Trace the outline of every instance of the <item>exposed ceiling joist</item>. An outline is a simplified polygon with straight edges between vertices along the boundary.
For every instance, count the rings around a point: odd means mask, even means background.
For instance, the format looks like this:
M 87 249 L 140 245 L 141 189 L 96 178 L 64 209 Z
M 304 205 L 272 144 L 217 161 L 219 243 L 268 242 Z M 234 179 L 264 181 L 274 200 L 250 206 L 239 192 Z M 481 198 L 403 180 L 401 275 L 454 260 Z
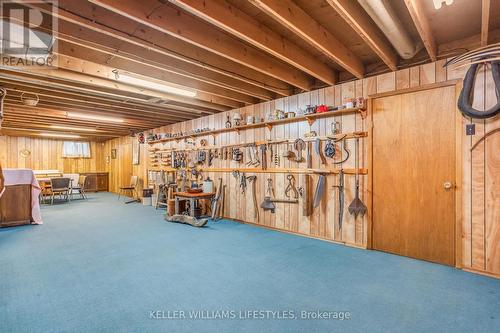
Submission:
M 315 47 L 355 76 L 361 79 L 364 75 L 364 66 L 360 59 L 355 56 L 351 51 L 326 29 L 317 22 L 291 0 L 250 0 L 250 2 L 292 31 L 311 45 Z
M 491 1 L 489 0 L 482 0 L 481 15 L 481 46 L 485 46 L 488 45 L 489 24 L 490 18 L 490 9 Z
M 370 47 L 392 71 L 397 71 L 398 57 L 387 40 L 376 27 L 363 9 L 356 1 L 348 0 L 326 0 L 337 12 Z
M 70 92 L 45 86 L 41 86 L 27 83 L 20 84 L 17 82 L 0 78 L 0 85 L 4 86 L 8 91 L 8 95 L 20 96 L 21 93 L 26 92 L 37 94 L 41 99 L 46 98 L 69 101 L 75 101 L 98 107 L 102 106 L 135 113 L 139 109 L 145 114 L 161 114 L 171 116 L 173 120 L 191 119 L 202 114 L 195 112 L 187 112 L 181 108 L 152 103 L 145 103 L 141 104 L 128 101 L 112 100 L 81 93 Z
M 248 105 L 258 103 L 260 100 L 254 97 L 232 90 L 190 78 L 167 71 L 157 66 L 153 66 L 139 61 L 123 59 L 122 57 L 116 56 L 112 53 L 107 53 L 83 46 L 65 42 L 59 42 L 58 52 L 62 55 L 68 56 L 111 68 L 120 72 L 126 72 L 157 80 L 161 83 L 164 82 L 169 85 L 173 84 L 181 87 L 185 87 L 194 89 L 199 93 L 205 93 L 208 99 L 215 103 L 229 106 L 234 108 L 243 103 Z M 75 67 L 74 71 L 78 71 Z
M 119 53 L 123 52 L 137 55 L 148 54 L 142 57 L 152 60 L 161 59 L 172 67 L 178 69 L 180 73 L 192 73 L 199 78 L 203 77 L 233 86 L 231 79 L 241 82 L 235 85 L 245 89 L 244 83 L 267 91 L 271 91 L 281 96 L 288 96 L 292 94 L 292 87 L 284 82 L 210 52 L 206 50 L 187 43 L 146 26 L 142 25 L 132 34 L 120 30 L 121 22 L 111 15 L 99 15 L 105 9 L 91 5 L 87 2 L 71 1 L 60 1 L 58 11 L 54 14 L 60 18 L 59 25 L 59 32 L 66 32 L 71 36 L 89 35 L 89 32 L 98 33 L 112 39 L 122 41 L 122 44 L 108 45 Z M 30 4 L 34 7 L 46 12 L 48 11 L 45 4 Z M 79 33 L 75 33 L 66 22 L 85 29 L 78 29 Z M 86 18 L 81 15 L 90 11 L 93 17 L 100 20 Z M 220 76 L 226 77 L 231 80 L 224 80 Z M 266 99 L 258 94 L 253 96 Z M 213 72 L 216 76 L 209 75 Z
M 242 11 L 223 0 L 202 1 L 192 0 L 169 0 L 169 1 L 187 11 L 205 20 L 247 42 L 265 51 L 320 80 L 332 86 L 336 81 L 336 74 L 334 70 L 320 61 L 312 55 L 272 30 L 261 24 L 256 20 Z
M 183 97 L 150 90 L 117 82 L 113 79 L 115 74 L 113 73 L 114 69 L 104 66 L 88 62 L 75 58 L 58 55 L 59 61 L 58 66 L 65 70 L 53 69 L 34 69 L 22 70 L 10 68 L 4 68 L 5 70 L 0 73 L 0 77 L 6 77 L 4 73 L 10 70 L 18 75 L 31 75 L 42 79 L 51 81 L 54 86 L 97 94 L 102 96 L 117 97 L 144 100 L 152 97 L 156 97 L 165 100 L 171 100 L 220 111 L 225 111 L 231 109 L 231 106 L 226 106 L 214 103 L 213 100 L 219 100 L 215 96 L 212 100 L 201 93 L 199 95 L 208 101 Z M 143 96 L 143 98 L 130 96 Z M 238 103 L 234 101 L 229 103 Z M 235 105 L 242 106 L 239 103 Z
M 437 45 L 433 35 L 427 18 L 423 8 L 420 0 L 405 0 L 406 7 L 407 7 L 413 21 L 423 42 L 426 49 L 432 61 L 437 61 Z
M 209 24 L 168 5 L 160 5 L 156 0 L 146 0 L 134 2 L 126 2 L 119 0 L 90 0 L 90 2 L 117 13 L 148 26 L 232 60 L 300 88 L 308 91 L 312 89 L 313 82 L 309 76 L 299 70 L 272 57 L 259 50 L 251 48 L 236 38 L 219 31 Z

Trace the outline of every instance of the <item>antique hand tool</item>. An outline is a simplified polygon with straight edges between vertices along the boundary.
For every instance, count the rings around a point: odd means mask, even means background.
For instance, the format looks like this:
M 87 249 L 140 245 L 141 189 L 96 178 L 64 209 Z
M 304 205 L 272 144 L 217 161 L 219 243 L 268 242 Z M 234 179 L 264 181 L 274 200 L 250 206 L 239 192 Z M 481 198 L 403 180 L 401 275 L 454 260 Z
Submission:
M 307 148 L 306 167 L 308 168 L 312 168 L 312 163 L 311 146 L 311 142 L 307 142 Z
M 247 179 L 245 173 L 242 173 L 240 177 L 240 184 L 239 186 L 242 194 L 245 194 L 247 185 Z
M 320 138 L 316 138 L 314 142 L 315 151 L 316 153 L 320 158 L 321 162 L 321 164 L 325 165 L 326 163 L 326 159 L 324 155 L 323 154 L 321 147 L 321 140 Z
M 258 222 L 259 218 L 259 212 L 256 195 L 256 180 L 257 178 L 254 174 L 253 176 L 249 176 L 245 178 L 252 184 L 252 195 L 254 207 L 254 217 Z
M 336 161 L 332 163 L 334 164 L 341 164 L 345 162 L 349 159 L 350 155 L 350 153 L 348 149 L 347 148 L 346 136 L 342 136 L 344 137 L 337 140 L 334 140 L 334 142 L 342 141 L 342 147 L 345 153 L 345 158 L 339 161 Z
M 219 178 L 217 188 L 216 194 L 212 200 L 211 211 L 212 214 L 211 217 L 213 221 L 217 216 L 218 209 L 220 205 L 221 194 L 222 190 L 222 178 Z
M 232 126 L 232 122 L 231 124 L 230 118 L 231 117 L 227 116 L 227 121 L 225 123 L 225 127 L 227 128 L 231 128 Z
M 275 197 L 275 194 L 273 186 L 273 180 L 270 178 L 268 178 L 267 181 L 267 185 L 266 196 L 273 197 Z
M 214 151 L 210 149 L 208 152 L 208 166 L 212 166 L 212 163 L 215 156 L 215 152 Z
M 339 184 L 334 186 L 334 187 L 338 188 L 339 192 L 339 212 L 338 216 L 339 224 L 339 229 L 342 229 L 343 212 L 344 208 L 344 172 L 342 168 L 339 173 Z
M 332 158 L 335 156 L 336 150 L 335 146 L 331 139 L 328 139 L 327 143 L 325 145 L 324 151 L 324 155 L 327 157 Z
M 274 203 L 289 203 L 294 204 L 298 203 L 298 199 L 270 199 L 272 198 L 266 196 L 260 206 L 262 208 L 265 210 L 270 210 L 272 214 L 276 212 L 275 211 L 276 207 Z
M 289 174 L 288 176 L 287 174 L 288 185 L 285 191 L 285 196 L 288 198 L 290 198 L 290 192 L 293 192 L 293 198 L 298 200 L 299 194 L 295 186 L 295 178 L 293 175 Z
M 326 177 L 325 174 L 319 174 L 319 176 L 313 200 L 313 207 L 316 208 L 318 207 L 324 195 L 325 185 L 326 181 Z
M 304 140 L 299 138 L 300 139 L 296 139 L 294 143 L 294 149 L 297 150 L 297 155 L 295 159 L 296 162 L 302 162 L 303 160 L 302 151 L 303 151 L 305 147 L 305 143 Z
M 356 167 L 355 176 L 355 197 L 351 203 L 348 208 L 349 213 L 355 216 L 356 219 L 360 213 L 362 217 L 366 213 L 367 209 L 365 205 L 359 197 L 359 138 L 356 138 L 355 153 L 355 169 Z
M 239 148 L 234 148 L 233 150 L 232 148 L 232 153 L 231 155 L 233 160 L 238 162 L 242 162 L 243 160 L 243 154 Z
M 266 153 L 267 149 L 267 145 L 265 144 L 263 144 L 259 146 L 261 153 L 261 168 L 262 170 L 266 170 L 267 168 L 267 155 Z

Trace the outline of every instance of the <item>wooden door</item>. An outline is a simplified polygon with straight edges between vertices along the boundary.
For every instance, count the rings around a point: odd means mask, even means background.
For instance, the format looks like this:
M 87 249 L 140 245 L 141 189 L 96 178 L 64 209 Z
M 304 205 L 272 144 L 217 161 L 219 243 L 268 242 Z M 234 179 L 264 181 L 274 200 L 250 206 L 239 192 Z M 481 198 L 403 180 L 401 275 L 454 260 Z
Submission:
M 456 108 L 455 85 L 373 99 L 373 245 L 374 249 L 415 258 L 454 266 L 455 260 L 455 125 Z

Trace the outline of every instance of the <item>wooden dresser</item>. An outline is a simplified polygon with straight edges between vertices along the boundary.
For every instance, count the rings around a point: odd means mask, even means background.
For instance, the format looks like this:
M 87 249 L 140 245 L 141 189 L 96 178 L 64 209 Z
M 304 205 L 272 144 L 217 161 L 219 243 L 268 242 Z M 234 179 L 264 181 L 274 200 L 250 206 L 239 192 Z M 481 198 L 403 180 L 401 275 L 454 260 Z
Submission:
M 82 173 L 81 175 L 87 176 L 86 182 L 85 185 L 85 190 L 88 192 L 104 192 L 109 190 L 109 174 L 106 172 L 93 172 L 89 173 Z

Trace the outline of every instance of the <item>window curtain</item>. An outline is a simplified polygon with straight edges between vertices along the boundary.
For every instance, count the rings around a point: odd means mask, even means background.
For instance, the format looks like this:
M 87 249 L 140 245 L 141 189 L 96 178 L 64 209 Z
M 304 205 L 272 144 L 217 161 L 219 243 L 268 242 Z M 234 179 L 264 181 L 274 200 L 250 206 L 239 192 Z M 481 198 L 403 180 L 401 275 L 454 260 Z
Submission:
M 63 145 L 62 157 L 83 158 L 89 158 L 91 157 L 90 148 L 90 144 L 87 142 L 64 142 Z

